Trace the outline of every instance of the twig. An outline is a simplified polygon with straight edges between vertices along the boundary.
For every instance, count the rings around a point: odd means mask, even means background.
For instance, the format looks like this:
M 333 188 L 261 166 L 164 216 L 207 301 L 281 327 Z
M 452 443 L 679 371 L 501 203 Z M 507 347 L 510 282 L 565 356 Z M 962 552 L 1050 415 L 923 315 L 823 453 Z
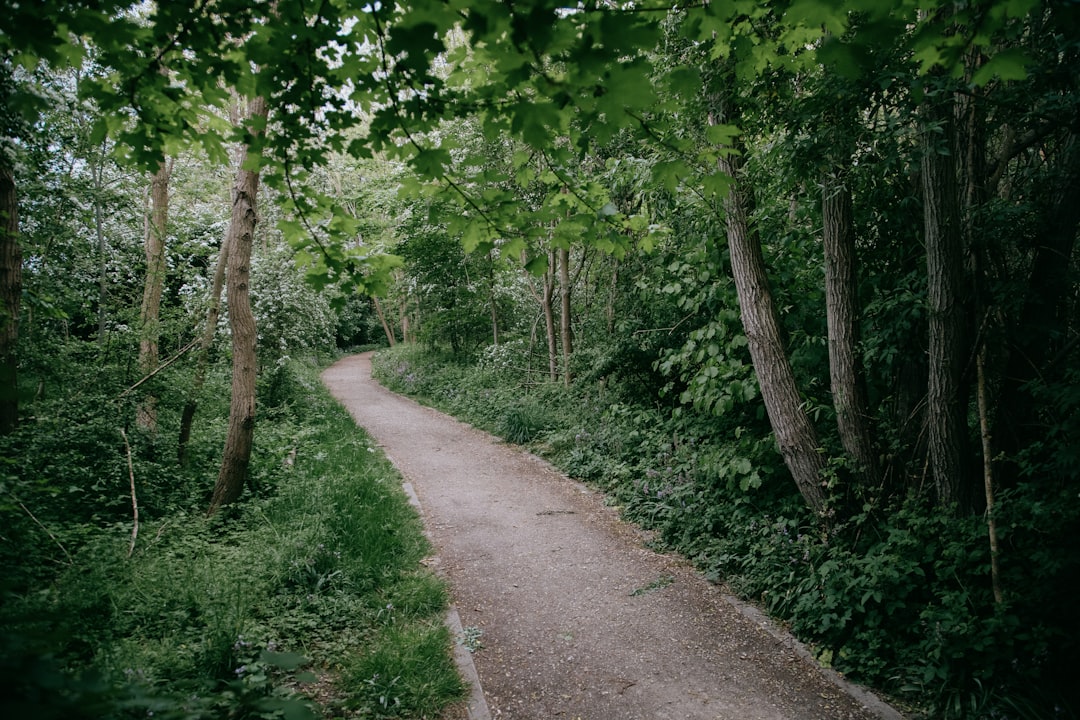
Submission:
M 986 518 L 991 559 L 991 582 L 995 603 L 1000 605 L 1004 599 L 999 566 L 999 547 L 995 516 L 995 500 L 993 470 L 992 443 L 988 418 L 988 408 L 985 369 L 985 361 L 986 347 L 984 342 L 977 355 L 977 396 L 984 471 L 984 484 L 986 503 Z
M 69 565 L 74 565 L 73 558 L 60 541 L 56 537 L 15 495 L 8 491 L 9 495 L 36 524 L 44 530 L 53 541 L 62 551 L 67 558 Z
M 127 557 L 130 558 L 133 552 L 138 534 L 139 524 L 139 515 L 136 492 L 135 479 L 133 467 L 131 447 L 126 433 L 124 429 L 120 427 L 120 433 L 123 438 L 125 444 L 129 474 L 131 495 L 133 511 L 133 527 Z
M 158 366 L 158 367 L 121 393 L 118 397 L 123 398 L 172 364 L 185 354 L 199 342 L 199 338 L 196 338 L 174 355 L 174 356 Z

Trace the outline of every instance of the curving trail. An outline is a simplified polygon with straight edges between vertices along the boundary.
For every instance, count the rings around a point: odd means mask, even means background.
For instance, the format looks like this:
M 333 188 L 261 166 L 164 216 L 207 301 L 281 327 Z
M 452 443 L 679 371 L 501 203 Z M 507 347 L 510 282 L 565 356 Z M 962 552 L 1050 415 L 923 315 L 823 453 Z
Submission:
M 386 453 L 416 493 L 441 571 L 448 579 L 462 626 L 480 629 L 483 648 L 472 656 L 482 689 L 461 713 L 474 720 L 490 717 L 512 720 L 650 720 L 684 718 L 696 720 L 822 720 L 900 718 L 894 709 L 809 662 L 804 650 L 747 606 L 730 599 L 681 560 L 646 549 L 642 532 L 619 520 L 600 495 L 571 480 L 532 455 L 440 413 L 386 390 L 370 379 L 370 354 L 347 357 L 323 372 L 323 382 Z

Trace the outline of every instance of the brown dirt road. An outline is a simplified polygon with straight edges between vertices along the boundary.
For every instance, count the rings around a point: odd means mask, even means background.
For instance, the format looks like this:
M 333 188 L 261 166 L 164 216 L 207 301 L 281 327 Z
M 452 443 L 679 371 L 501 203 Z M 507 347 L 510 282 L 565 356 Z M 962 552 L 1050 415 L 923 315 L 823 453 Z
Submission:
M 646 549 L 644 533 L 620 520 L 599 494 L 568 478 L 534 456 L 445 415 L 385 390 L 371 379 L 369 354 L 344 358 L 323 373 L 324 382 L 391 459 L 418 500 L 428 533 L 436 549 L 438 569 L 448 580 L 460 625 L 479 635 L 483 647 L 471 655 L 459 646 L 464 672 L 480 685 L 459 715 L 475 720 L 502 718 L 509 720 L 840 720 L 901 719 L 900 714 L 871 695 L 816 667 L 800 646 L 752 609 L 703 579 L 683 560 Z

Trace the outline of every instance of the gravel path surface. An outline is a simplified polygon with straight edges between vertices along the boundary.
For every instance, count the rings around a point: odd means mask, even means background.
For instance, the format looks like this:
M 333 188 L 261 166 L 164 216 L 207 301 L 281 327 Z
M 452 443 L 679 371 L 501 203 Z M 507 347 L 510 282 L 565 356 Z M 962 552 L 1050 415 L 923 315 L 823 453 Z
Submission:
M 370 379 L 370 355 L 346 357 L 324 372 L 322 380 L 391 459 L 415 494 L 437 555 L 433 561 L 450 583 L 456 614 L 471 634 L 478 630 L 483 647 L 471 655 L 481 689 L 466 707 L 455 709 L 456 718 L 524 720 L 654 720 L 661 719 L 740 720 L 901 718 L 891 707 L 810 663 L 801 647 L 744 604 L 734 601 L 699 576 L 683 559 L 647 550 L 642 533 L 618 518 L 597 493 L 566 477 L 533 455 L 385 389 Z

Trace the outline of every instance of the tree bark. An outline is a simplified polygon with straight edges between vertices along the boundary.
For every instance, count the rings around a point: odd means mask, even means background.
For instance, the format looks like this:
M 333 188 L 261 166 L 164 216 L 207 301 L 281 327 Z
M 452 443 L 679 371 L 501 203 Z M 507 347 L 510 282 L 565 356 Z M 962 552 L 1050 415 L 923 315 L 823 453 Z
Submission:
M 178 442 L 178 460 L 182 465 L 185 461 L 186 450 L 190 437 L 199 397 L 205 382 L 206 370 L 209 363 L 209 355 L 216 332 L 220 313 L 221 299 L 229 253 L 229 238 L 227 234 L 222 243 L 215 266 L 215 271 L 211 284 L 206 315 L 203 326 L 192 384 L 182 412 Z
M 548 256 L 548 263 L 544 275 L 541 301 L 545 322 L 548 353 L 549 380 L 554 383 L 558 378 L 558 353 L 553 304 L 555 264 L 555 249 L 550 249 Z
M 560 297 L 560 331 L 562 347 L 562 369 L 564 386 L 569 387 L 572 379 L 571 377 L 570 364 L 573 351 L 573 337 L 571 319 L 571 294 L 572 290 L 569 270 L 570 260 L 569 248 L 563 248 L 558 250 Z
M 0 304 L 0 382 L 0 434 L 8 434 L 17 427 L 19 416 L 17 359 L 16 350 L 19 333 L 22 287 L 22 259 L 19 241 L 18 200 L 14 169 L 0 150 Z
M 498 346 L 500 341 L 498 307 L 496 295 L 496 282 L 495 271 L 496 255 L 494 250 L 488 251 L 488 297 L 491 323 L 492 325 L 492 340 L 494 346 Z
M 927 407 L 929 458 L 939 504 L 949 506 L 966 503 L 964 496 L 968 489 L 966 402 L 963 380 L 967 361 L 965 294 L 962 287 L 964 260 L 956 171 L 953 160 L 955 156 L 955 127 L 951 97 L 941 101 L 928 100 L 923 112 L 921 173 L 928 286 L 929 331 L 928 356 L 929 369 Z
M 108 294 L 107 273 L 107 244 L 104 232 L 103 210 L 102 205 L 103 181 L 103 175 L 105 156 L 103 151 L 91 166 L 91 173 L 94 183 L 94 213 L 95 233 L 98 255 L 98 339 L 99 345 L 104 346 L 106 334 L 106 307 Z
M 741 163 L 736 155 L 720 158 L 719 168 L 733 178 L 733 183 L 723 203 L 726 219 L 728 244 L 743 326 L 767 413 L 782 456 L 804 500 L 811 509 L 821 514 L 825 508 L 825 497 L 822 485 L 822 471 L 825 465 L 816 433 L 803 405 L 782 339 L 777 310 L 770 290 L 758 233 L 749 226 L 749 211 L 752 202 L 741 180 Z
M 396 338 L 392 329 L 388 323 L 378 297 L 373 295 L 372 298 L 374 308 L 383 328 L 385 334 L 388 340 L 390 348 L 396 346 Z
M 724 148 L 717 161 L 718 169 L 730 178 L 730 187 L 722 199 L 732 273 L 739 302 L 741 319 L 755 373 L 773 432 L 784 462 L 806 504 L 817 514 L 825 515 L 826 501 L 822 476 L 825 464 L 816 432 L 803 404 L 782 337 L 778 311 L 770 289 L 759 234 L 749 223 L 754 203 L 743 176 L 741 147 Z M 722 72 L 712 82 L 709 113 L 706 121 L 711 125 L 738 120 L 738 109 L 724 93 L 730 90 L 722 85 L 734 82 L 731 76 Z
M 160 307 L 165 275 L 165 239 L 168 219 L 169 185 L 172 167 L 171 161 L 163 160 L 152 178 L 150 197 L 150 210 L 147 217 L 144 244 L 146 263 L 146 272 L 141 310 L 141 324 L 139 358 L 139 368 L 144 375 L 153 371 L 159 362 Z M 148 395 L 141 401 L 137 414 L 137 423 L 141 429 L 153 434 L 157 424 L 156 397 Z
M 874 448 L 864 375 L 858 352 L 858 307 L 855 241 L 851 193 L 841 177 L 828 174 L 823 183 L 822 206 L 826 304 L 831 390 L 840 438 L 844 449 L 855 463 L 858 476 L 865 483 L 879 476 L 877 457 Z
M 250 260 L 257 219 L 257 197 L 260 171 L 246 169 L 242 166 L 237 175 L 233 193 L 233 205 L 227 240 L 229 251 L 226 280 L 228 289 L 227 300 L 232 342 L 233 364 L 229 425 L 221 466 L 208 512 L 212 514 L 223 505 L 230 504 L 239 498 L 246 483 L 252 447 L 256 408 L 255 385 L 257 368 L 256 345 L 256 327 L 250 301 Z M 249 105 L 249 117 L 266 119 L 269 110 L 264 98 L 254 98 Z

